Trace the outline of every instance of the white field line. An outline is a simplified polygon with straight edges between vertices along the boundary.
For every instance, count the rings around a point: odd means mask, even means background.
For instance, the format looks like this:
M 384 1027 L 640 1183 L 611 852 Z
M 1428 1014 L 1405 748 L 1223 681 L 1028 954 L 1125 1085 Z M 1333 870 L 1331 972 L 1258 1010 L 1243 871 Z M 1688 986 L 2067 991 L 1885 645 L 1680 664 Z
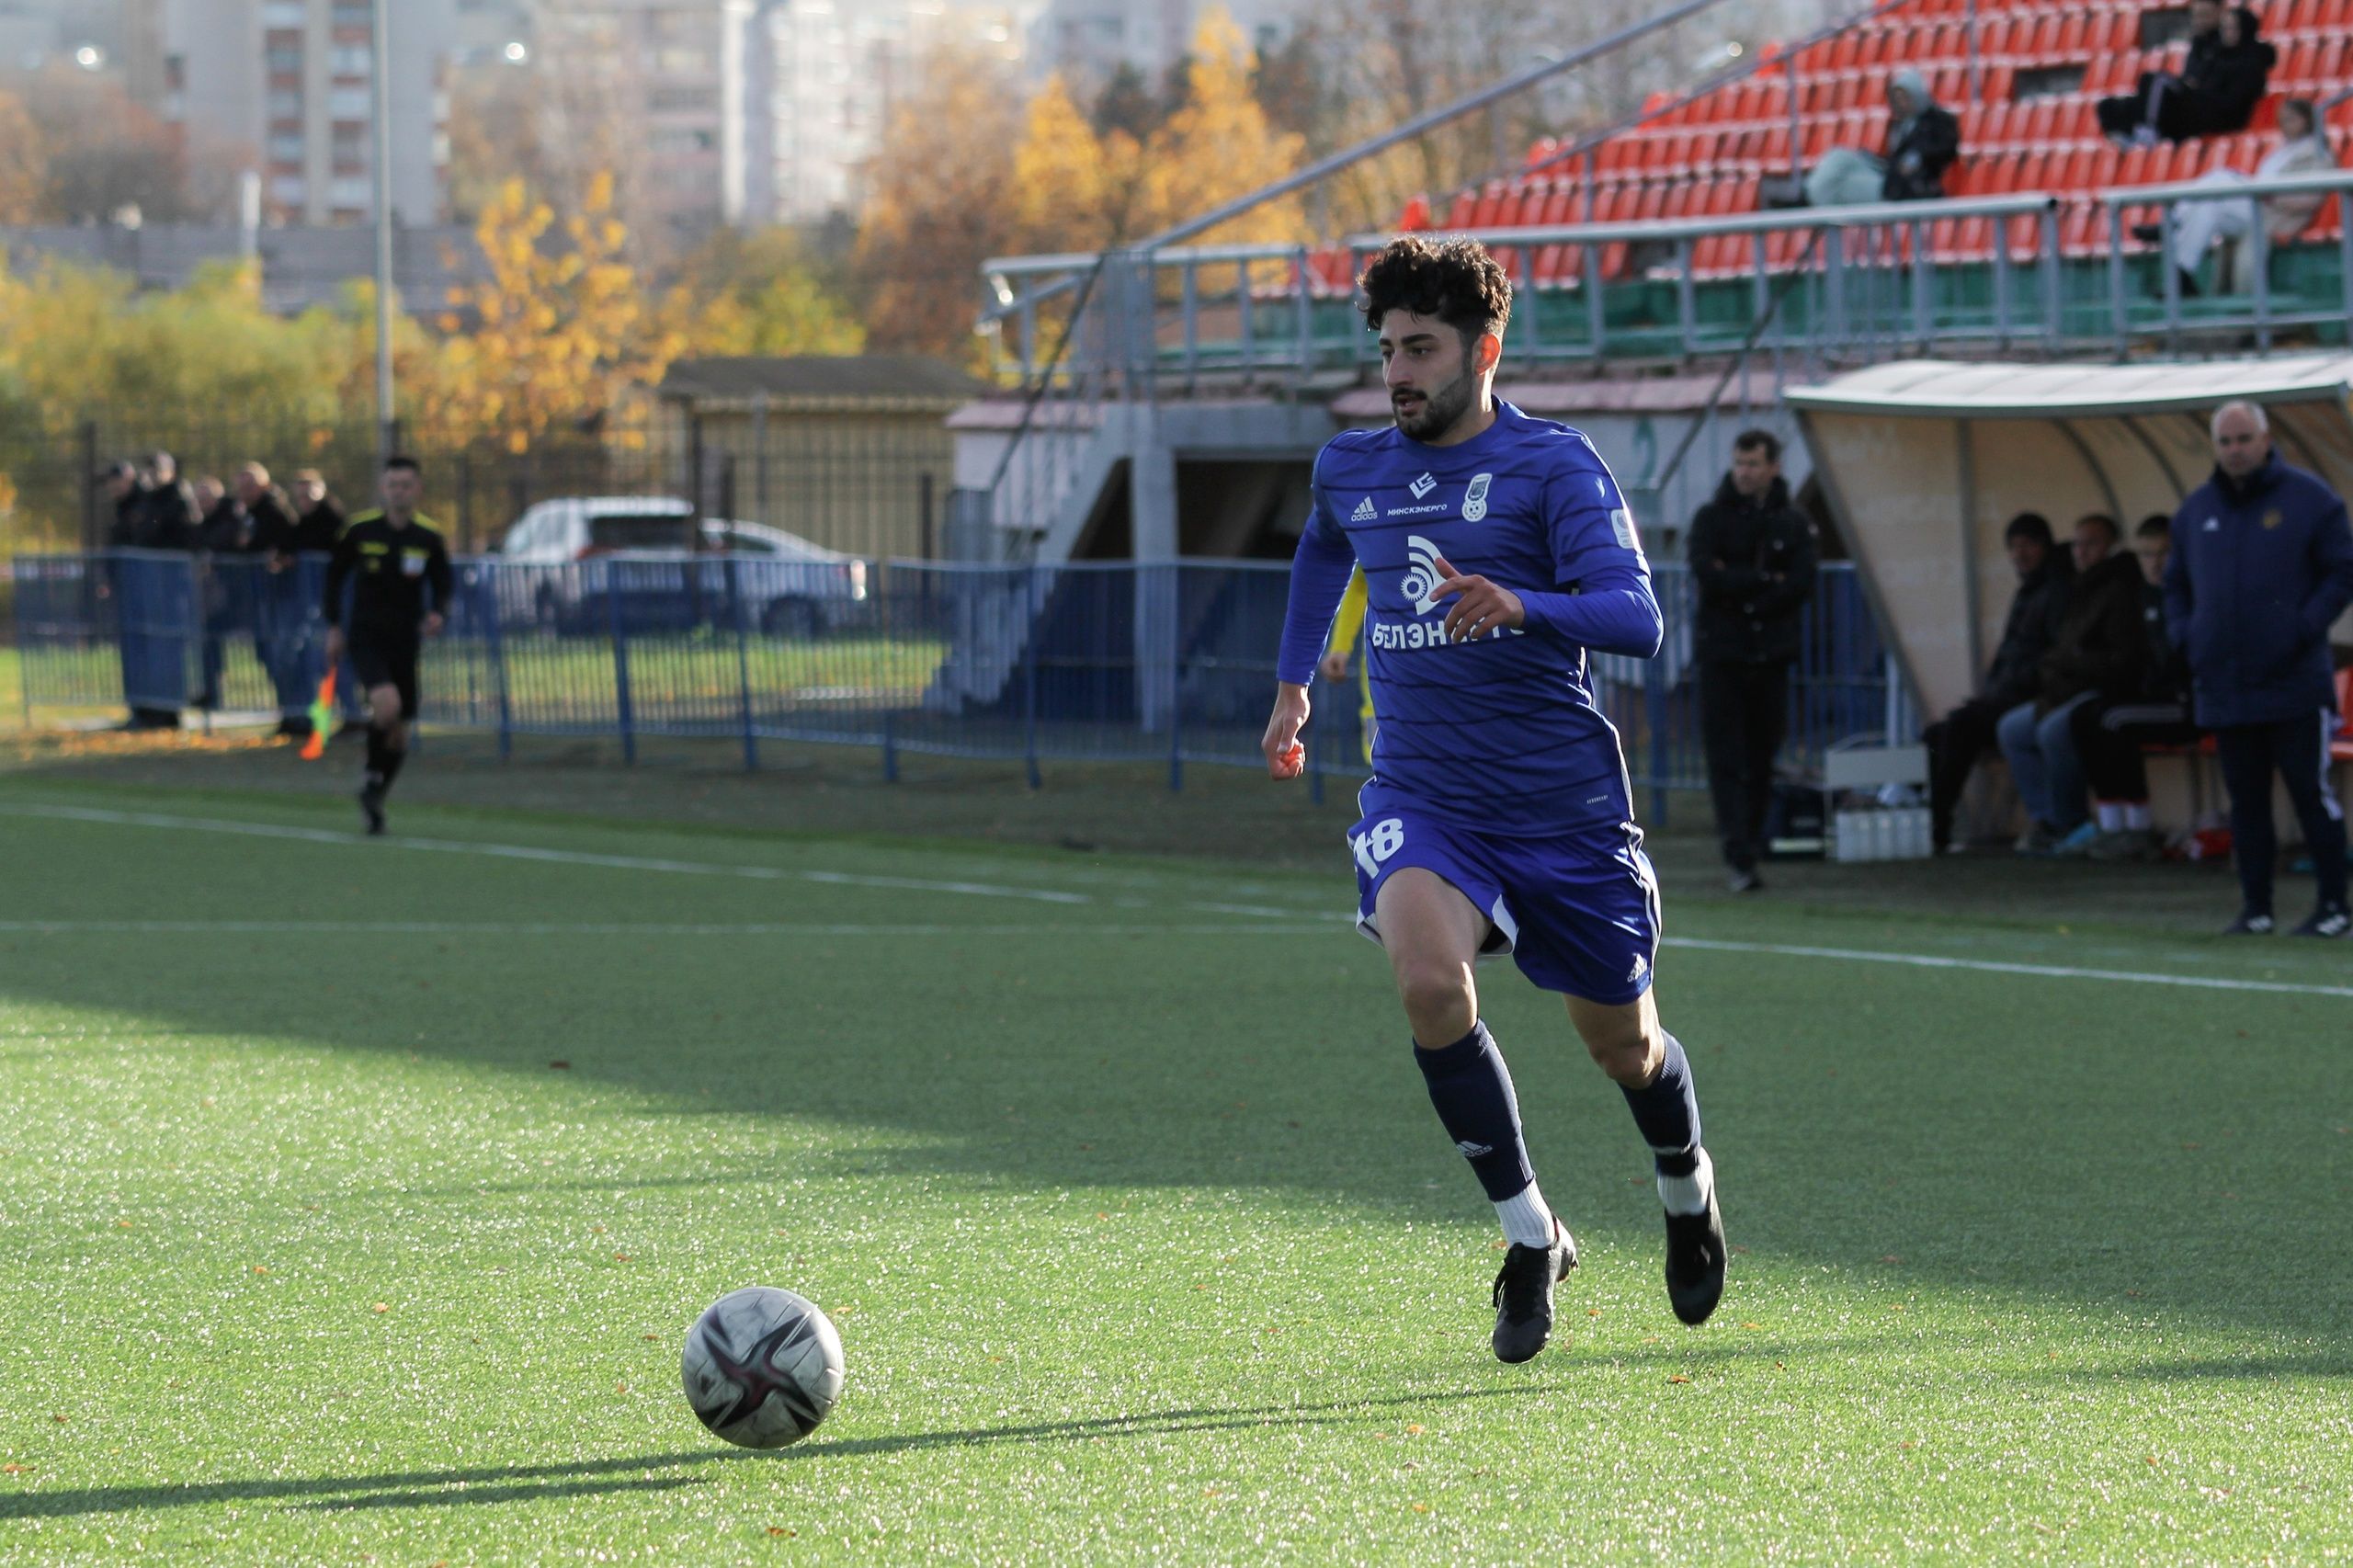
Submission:
M 2353 987 L 2038 964 L 1878 950 L 1672 937 L 1664 939 L 1665 947 L 1709 951 L 1887 964 L 1925 969 L 1956 970 L 2041 978 L 2108 982 L 2233 992 L 2312 995 L 2353 999 Z
M 357 834 L 268 824 L 43 804 L 0 804 L 0 815 L 228 834 L 327 844 L 411 849 L 613 869 L 785 881 L 1036 901 L 1063 905 L 1092 905 L 1101 902 L 1092 894 L 1005 885 L 616 856 L 492 843 L 395 837 L 373 842 Z M 2353 999 L 2353 987 L 2029 963 L 1871 949 L 1667 937 L 1662 945 L 1671 949 L 1972 971 L 2048 979 L 2130 983 L 2226 992 L 2307 995 Z M 1352 915 L 1188 900 L 1182 907 L 1257 920 L 1279 918 L 1313 924 L 1199 927 L 1203 931 L 1259 933 L 1321 931 L 1352 919 Z M 971 933 L 981 927 L 917 926 L 779 926 L 724 928 L 746 933 L 944 935 Z M 1188 928 L 1173 926 L 1109 927 L 1074 925 L 1065 927 L 988 926 L 1012 934 L 1086 929 L 1181 934 Z M 326 929 L 312 923 L 255 924 L 256 931 Z M 98 924 L 75 928 L 27 921 L 0 930 L 102 928 Z M 227 929 L 234 923 L 190 923 L 187 930 Z M 183 929 L 126 923 L 107 929 Z M 594 929 L 622 932 L 654 928 L 609 926 Z M 590 927 L 549 926 L 548 934 Z M 432 930 L 487 929 L 452 926 Z
M 791 923 L 598 923 L 534 922 L 136 920 L 0 920 L 0 936 L 62 936 L 126 934 L 220 935 L 608 936 L 641 937 L 865 937 L 1117 936 L 1317 934 L 1332 929 L 1328 925 L 1211 924 L 1177 925 L 1108 925 L 1094 922 L 1007 925 Z

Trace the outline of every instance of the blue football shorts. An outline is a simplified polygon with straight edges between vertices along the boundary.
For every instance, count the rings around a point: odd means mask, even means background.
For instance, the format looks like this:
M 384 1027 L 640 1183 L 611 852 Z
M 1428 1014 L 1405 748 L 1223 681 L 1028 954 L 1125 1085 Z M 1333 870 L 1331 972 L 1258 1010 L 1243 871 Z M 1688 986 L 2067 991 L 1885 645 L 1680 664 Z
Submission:
M 1359 892 L 1358 927 L 1377 944 L 1381 939 L 1375 915 L 1380 890 L 1389 877 L 1408 866 L 1430 870 L 1463 893 L 1491 923 L 1480 958 L 1510 957 L 1536 986 L 1610 1006 L 1633 1002 L 1649 989 L 1662 928 L 1656 879 L 1636 827 L 1614 823 L 1552 837 L 1510 837 L 1488 835 L 1409 811 L 1391 810 L 1365 817 L 1347 835 Z

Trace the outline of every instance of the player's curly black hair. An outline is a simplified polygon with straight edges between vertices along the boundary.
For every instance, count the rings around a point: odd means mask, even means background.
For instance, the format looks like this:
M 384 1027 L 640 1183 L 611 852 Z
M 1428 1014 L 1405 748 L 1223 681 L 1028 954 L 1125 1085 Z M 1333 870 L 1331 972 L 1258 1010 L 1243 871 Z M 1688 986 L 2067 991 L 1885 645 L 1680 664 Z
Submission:
M 1461 334 L 1467 349 L 1483 332 L 1502 336 L 1511 312 L 1512 289 L 1507 277 L 1482 244 L 1464 238 L 1449 239 L 1434 244 L 1414 235 L 1394 239 L 1368 263 L 1358 280 L 1368 329 L 1378 331 L 1385 313 L 1397 308 L 1442 321 Z

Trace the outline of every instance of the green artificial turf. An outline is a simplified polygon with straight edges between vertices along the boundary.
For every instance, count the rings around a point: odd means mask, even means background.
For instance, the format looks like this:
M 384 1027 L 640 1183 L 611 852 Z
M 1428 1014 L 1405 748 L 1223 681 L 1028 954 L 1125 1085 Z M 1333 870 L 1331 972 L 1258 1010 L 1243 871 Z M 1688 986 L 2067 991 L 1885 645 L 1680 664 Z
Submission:
M 396 807 L 394 840 L 351 838 L 347 807 L 274 798 L 193 804 L 19 778 L 0 794 L 0 1561 L 1058 1562 L 2317 1561 L 2353 1555 L 2352 982 L 2343 948 L 2185 941 L 2117 926 L 2056 939 L 2012 926 L 1752 903 L 1668 908 L 1676 945 L 1657 965 L 1665 1019 L 1691 1050 L 1735 1257 L 1722 1311 L 1697 1332 L 1666 1312 L 1648 1165 L 1617 1093 L 1585 1062 L 1554 1003 L 1490 968 L 1484 1008 L 1512 1061 L 1543 1187 L 1584 1245 L 1554 1349 L 1516 1369 L 1489 1357 L 1493 1217 L 1431 1116 L 1376 951 L 1346 927 L 1347 876 L 1041 852 L 852 843 Z M 709 1300 L 754 1280 L 794 1287 L 835 1315 L 849 1364 L 845 1401 L 812 1440 L 775 1455 L 732 1452 L 695 1424 L 676 1387 L 681 1335 Z M 1742 943 L 2162 974 L 2289 987 L 2250 992 L 1739 949 Z

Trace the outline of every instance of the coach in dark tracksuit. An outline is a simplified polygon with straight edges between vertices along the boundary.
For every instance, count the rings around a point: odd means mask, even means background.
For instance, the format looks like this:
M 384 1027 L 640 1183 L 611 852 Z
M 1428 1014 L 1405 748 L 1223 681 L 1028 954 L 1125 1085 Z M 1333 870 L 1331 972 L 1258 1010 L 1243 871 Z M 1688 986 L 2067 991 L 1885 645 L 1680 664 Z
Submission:
M 2229 934 L 2267 934 L 2273 929 L 2272 895 L 2277 847 L 2271 808 L 2272 776 L 2284 780 L 2314 864 L 2318 904 L 2296 934 L 2335 937 L 2353 928 L 2347 906 L 2347 841 L 2342 812 L 2328 781 L 2329 741 L 2337 726 L 2328 632 L 2353 598 L 2353 537 L 2345 503 L 2317 477 L 2283 463 L 2272 449 L 2267 417 L 2258 405 L 2234 402 L 2216 412 L 2212 426 L 2217 469 L 2176 514 L 2165 587 L 2167 631 L 2188 656 L 2199 723 L 2213 730 L 2226 788 L 2244 908 Z
M 1713 499 L 1698 509 L 1688 534 L 1688 558 L 1699 597 L 1694 627 L 1703 738 L 1717 826 L 1733 891 L 1748 892 L 1763 886 L 1756 871 L 1772 794 L 1773 767 L 1786 731 L 1790 671 L 1800 652 L 1800 613 L 1814 589 L 1817 552 L 1811 523 L 1790 505 L 1787 485 L 1779 470 L 1779 441 L 1768 431 L 1751 430 L 1735 438 L 1733 465 Z
M 2006 548 L 2019 580 L 1997 649 L 1979 692 L 1923 731 L 1923 740 L 1929 753 L 1933 847 L 1940 854 L 1950 846 L 1953 819 L 1962 788 L 1979 758 L 1995 744 L 1999 720 L 2018 704 L 2033 700 L 2041 687 L 2043 658 L 2054 642 L 2072 584 L 2072 562 L 2067 553 L 2056 550 L 2048 519 L 2029 511 L 2015 517 L 2006 529 Z

